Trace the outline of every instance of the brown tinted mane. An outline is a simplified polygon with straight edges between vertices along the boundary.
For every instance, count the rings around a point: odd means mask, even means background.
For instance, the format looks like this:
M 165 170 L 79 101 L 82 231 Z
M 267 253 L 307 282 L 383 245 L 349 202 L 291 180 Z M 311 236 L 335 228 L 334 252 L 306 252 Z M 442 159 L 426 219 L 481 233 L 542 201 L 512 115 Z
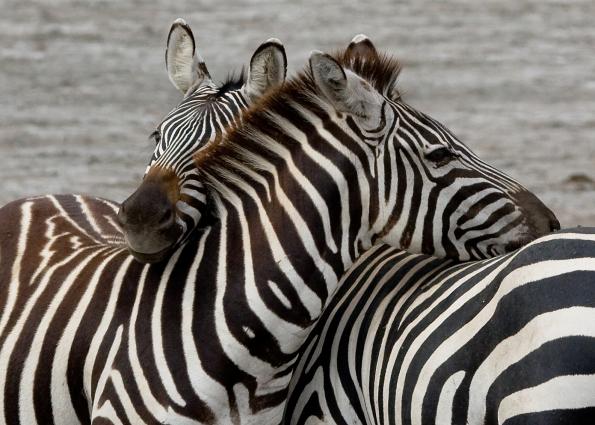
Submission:
M 333 56 L 344 68 L 349 69 L 367 81 L 378 91 L 382 94 L 387 96 L 396 92 L 396 86 L 398 77 L 401 71 L 401 63 L 395 58 L 389 55 L 382 53 L 354 56 L 350 55 L 349 50 L 345 50 L 335 53 Z
M 213 178 L 220 180 L 231 162 L 243 163 L 252 169 L 256 168 L 243 158 L 242 151 L 252 149 L 264 149 L 257 147 L 263 143 L 253 135 L 266 129 L 266 133 L 270 135 L 278 131 L 274 123 L 270 120 L 269 115 L 288 110 L 288 105 L 298 103 L 310 110 L 320 110 L 319 103 L 327 103 L 325 97 L 315 84 L 308 67 L 292 78 L 286 81 L 280 88 L 273 90 L 250 106 L 242 115 L 242 121 L 231 126 L 226 135 L 220 135 L 211 143 L 195 155 L 195 161 L 196 165 L 206 178 L 205 183 L 209 185 L 209 180 Z M 332 55 L 344 68 L 349 69 L 367 81 L 377 90 L 384 95 L 394 98 L 397 78 L 401 69 L 400 63 L 393 57 L 380 53 L 354 57 L 350 56 L 347 51 L 341 51 Z

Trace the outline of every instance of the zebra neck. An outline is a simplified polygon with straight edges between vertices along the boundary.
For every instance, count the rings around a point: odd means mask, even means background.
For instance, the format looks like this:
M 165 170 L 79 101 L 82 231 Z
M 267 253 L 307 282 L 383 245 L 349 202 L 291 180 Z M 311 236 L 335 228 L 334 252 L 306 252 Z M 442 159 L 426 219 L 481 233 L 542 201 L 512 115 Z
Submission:
M 220 200 L 218 208 L 224 208 L 228 205 L 240 205 L 248 211 L 256 210 L 267 215 L 276 232 L 291 230 L 287 240 L 298 237 L 303 244 L 315 243 L 317 250 L 340 255 L 342 266 L 334 268 L 336 272 L 346 270 L 360 253 L 371 246 L 372 224 L 379 220 L 379 213 L 376 151 L 358 139 L 336 113 L 309 101 L 304 105 L 288 100 L 279 111 L 269 113 L 229 132 L 226 138 L 214 143 L 195 157 L 195 163 L 211 196 Z M 256 214 L 250 220 L 262 221 L 262 214 Z
M 361 240 L 357 238 L 359 223 L 346 223 L 339 208 L 326 210 L 326 224 L 321 224 L 321 214 L 314 205 L 298 205 L 287 200 L 274 199 L 268 202 L 255 191 L 251 193 L 227 195 L 226 199 L 219 199 L 217 208 L 218 224 L 212 228 L 218 233 L 217 248 L 221 252 L 215 263 L 226 268 L 225 277 L 219 276 L 219 282 L 243 289 L 247 294 L 263 300 L 260 309 L 274 312 L 276 320 L 286 322 L 304 329 L 317 319 L 330 296 L 335 291 L 340 277 L 351 265 L 363 245 Z M 291 352 L 298 348 L 289 343 L 285 352 Z M 349 224 L 357 230 L 350 232 Z
M 343 223 L 332 214 L 328 237 L 314 225 L 314 212 L 300 215 L 302 222 L 288 211 L 289 207 L 276 202 L 265 203 L 257 196 L 237 196 L 232 202 L 230 197 L 218 201 L 218 220 L 199 237 L 191 239 L 184 249 L 196 259 L 190 269 L 195 278 L 185 284 L 195 286 L 184 291 L 184 305 L 192 306 L 194 331 L 183 338 L 191 337 L 200 355 L 217 358 L 217 362 L 203 362 L 192 366 L 218 380 L 225 376 L 223 385 L 228 395 L 224 401 L 238 400 L 238 405 L 230 406 L 230 411 L 237 411 L 240 417 L 259 413 L 281 415 L 294 360 L 312 325 L 320 315 L 330 297 L 337 287 L 339 278 L 351 263 L 344 264 L 341 252 L 341 243 L 355 244 L 355 238 L 334 239 Z M 241 400 L 241 394 L 248 397 L 248 402 Z M 242 411 L 243 406 L 250 406 L 249 411 Z M 334 241 L 334 246 L 329 246 L 329 238 Z

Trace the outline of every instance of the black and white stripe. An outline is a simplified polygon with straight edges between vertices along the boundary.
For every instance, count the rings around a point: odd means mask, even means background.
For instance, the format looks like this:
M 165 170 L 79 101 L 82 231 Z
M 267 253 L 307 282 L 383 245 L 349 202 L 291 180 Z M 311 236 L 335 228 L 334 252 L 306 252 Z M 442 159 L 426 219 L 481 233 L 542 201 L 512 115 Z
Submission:
M 193 34 L 189 26 L 179 18 L 173 24 L 169 34 L 166 53 L 166 63 L 170 80 L 184 95 L 182 102 L 169 113 L 153 133 L 156 145 L 140 188 L 121 207 L 120 220 L 128 230 L 126 236 L 131 252 L 147 253 L 147 244 L 151 249 L 158 245 L 162 254 L 152 255 L 153 261 L 164 258 L 185 241 L 199 224 L 202 215 L 207 206 L 207 195 L 195 164 L 195 158 L 216 137 L 223 137 L 227 127 L 237 119 L 243 109 L 285 80 L 287 60 L 283 46 L 278 39 L 270 39 L 260 45 L 251 58 L 246 79 L 243 71 L 237 76 L 231 75 L 222 85 L 214 83 L 202 58 L 197 51 Z M 147 204 L 133 211 L 126 211 L 135 198 L 148 199 Z M 147 233 L 153 233 L 154 240 L 147 242 Z M 164 195 L 160 200 L 159 191 Z

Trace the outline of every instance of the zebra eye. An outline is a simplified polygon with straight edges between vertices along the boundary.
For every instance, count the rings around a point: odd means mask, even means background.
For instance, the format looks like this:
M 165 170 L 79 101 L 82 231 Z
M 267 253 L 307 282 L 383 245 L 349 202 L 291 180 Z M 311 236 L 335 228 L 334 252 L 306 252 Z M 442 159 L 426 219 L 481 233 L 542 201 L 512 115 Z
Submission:
M 443 165 L 453 159 L 456 155 L 449 148 L 445 147 L 440 147 L 430 152 L 425 154 L 425 158 L 430 161 L 439 165 Z
M 152 140 L 156 143 L 154 144 L 157 145 L 160 143 L 161 139 L 161 135 L 159 131 L 157 130 L 156 130 L 150 135 L 150 139 L 154 139 Z

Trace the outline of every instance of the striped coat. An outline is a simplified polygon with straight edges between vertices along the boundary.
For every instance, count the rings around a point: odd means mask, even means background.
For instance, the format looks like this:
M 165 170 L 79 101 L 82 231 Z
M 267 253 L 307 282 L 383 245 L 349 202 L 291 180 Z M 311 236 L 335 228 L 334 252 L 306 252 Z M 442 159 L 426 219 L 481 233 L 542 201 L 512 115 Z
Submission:
M 595 415 L 595 228 L 577 228 L 543 237 L 514 253 L 488 260 L 454 265 L 450 261 L 410 254 L 381 244 L 367 252 L 350 270 L 304 345 L 293 377 L 284 420 L 288 424 L 322 423 L 329 424 L 538 424 L 591 424 Z

